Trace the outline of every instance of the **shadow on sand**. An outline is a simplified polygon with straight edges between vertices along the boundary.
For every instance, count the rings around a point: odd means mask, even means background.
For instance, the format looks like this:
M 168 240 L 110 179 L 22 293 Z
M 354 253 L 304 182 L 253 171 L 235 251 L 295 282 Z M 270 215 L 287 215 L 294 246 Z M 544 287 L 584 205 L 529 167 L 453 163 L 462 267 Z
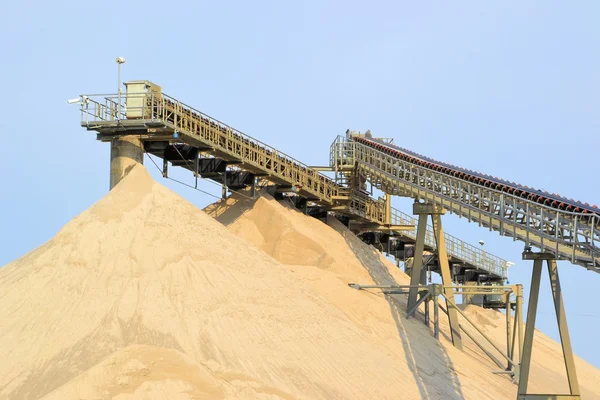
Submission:
M 246 191 L 242 191 L 233 194 L 225 200 L 222 199 L 209 205 L 203 209 L 204 212 L 226 226 L 230 225 L 253 207 L 256 201 L 260 198 L 260 194 L 258 192 L 254 199 L 251 196 L 250 190 Z
M 427 372 L 421 367 L 430 364 L 432 355 L 423 349 L 417 348 L 425 342 L 431 340 L 431 346 L 427 346 L 427 350 L 435 349 L 439 350 L 439 355 L 443 360 L 446 374 L 451 383 L 453 392 L 451 398 L 464 399 L 459 379 L 454 369 L 452 361 L 443 346 L 434 339 L 431 332 L 423 325 L 418 329 L 406 328 L 407 320 L 405 316 L 407 311 L 405 295 L 394 295 L 386 294 L 385 296 L 398 331 L 406 356 L 406 360 L 417 384 L 422 399 L 440 399 L 441 394 L 431 388 L 423 376 L 428 376 Z M 376 285 L 392 285 L 399 284 L 389 272 L 386 265 L 380 259 L 380 253 L 371 246 L 367 247 L 360 239 L 350 232 L 335 218 L 329 216 L 328 224 L 342 235 L 358 260 L 368 272 Z M 440 319 L 446 315 L 440 312 Z M 419 314 L 417 318 L 423 318 Z
M 451 383 L 453 392 L 451 398 L 460 399 L 464 398 L 459 380 L 454 370 L 453 363 L 444 348 L 433 338 L 431 333 L 425 326 L 421 326 L 417 329 L 406 329 L 406 299 L 400 295 L 384 295 L 387 301 L 406 355 L 407 362 L 417 384 L 422 399 L 434 399 L 447 398 L 430 386 L 423 376 L 429 377 L 430 371 L 425 370 L 423 366 L 430 365 L 432 355 L 430 350 L 437 349 L 444 363 L 443 368 Z M 335 217 L 328 217 L 328 225 L 342 235 L 351 250 L 377 285 L 393 285 L 398 283 L 388 271 L 386 265 L 380 261 L 380 253 L 374 248 L 366 246 L 360 239 L 350 232 Z M 260 196 L 259 193 L 254 200 L 245 193 L 233 195 L 225 200 L 221 200 L 206 207 L 203 211 L 226 226 L 232 224 L 246 212 L 251 209 Z M 419 348 L 423 341 L 431 341 L 431 345 L 426 348 Z M 444 318 L 444 314 L 440 313 L 440 318 Z M 442 330 L 440 334 L 445 335 Z M 450 393 L 443 393 L 447 396 Z

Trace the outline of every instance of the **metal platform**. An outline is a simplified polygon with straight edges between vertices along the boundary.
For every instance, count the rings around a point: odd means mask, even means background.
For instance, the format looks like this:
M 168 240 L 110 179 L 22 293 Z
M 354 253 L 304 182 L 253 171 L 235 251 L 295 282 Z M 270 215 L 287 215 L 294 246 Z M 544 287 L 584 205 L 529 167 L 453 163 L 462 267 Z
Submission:
M 253 174 L 276 184 L 289 187 L 308 200 L 333 208 L 340 212 L 345 212 L 352 216 L 385 225 L 385 204 L 363 196 L 356 196 L 347 188 L 338 185 L 331 179 L 290 156 L 215 119 L 185 104 L 162 93 L 128 93 L 122 96 L 127 104 L 137 104 L 124 108 L 118 106 L 118 95 L 86 95 L 81 97 L 86 99 L 81 108 L 81 125 L 88 130 L 96 131 L 98 140 L 107 142 L 124 135 L 136 135 L 144 142 L 167 143 L 168 151 L 174 155 L 172 146 L 179 144 L 186 145 L 197 149 L 198 154 L 207 154 L 239 169 Z M 169 161 L 180 162 L 179 166 L 187 167 L 185 160 L 172 157 Z M 152 154 L 159 155 L 156 150 Z

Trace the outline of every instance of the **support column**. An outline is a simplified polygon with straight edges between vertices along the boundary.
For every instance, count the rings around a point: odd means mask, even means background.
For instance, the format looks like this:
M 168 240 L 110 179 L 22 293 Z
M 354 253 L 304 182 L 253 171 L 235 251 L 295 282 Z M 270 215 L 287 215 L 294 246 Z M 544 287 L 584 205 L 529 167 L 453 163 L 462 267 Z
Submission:
M 197 154 L 195 158 L 195 168 L 194 172 L 195 182 L 195 187 L 197 190 L 198 186 L 199 170 L 200 155 L 201 154 Z
M 428 217 L 431 215 L 437 247 L 438 262 L 439 262 L 442 281 L 444 287 L 442 291 L 448 300 L 454 304 L 454 294 L 451 287 L 453 283 L 448 259 L 441 219 L 441 215 L 445 214 L 445 210 L 432 204 L 415 203 L 413 206 L 413 214 L 418 215 L 419 219 L 413 264 L 411 272 L 411 287 L 409 291 L 408 305 L 407 306 L 408 310 L 414 310 L 417 303 L 417 285 L 421 284 L 425 235 Z M 451 332 L 452 341 L 455 347 L 462 350 L 462 341 L 456 308 L 447 303 L 448 314 Z
M 440 285 L 434 284 L 431 287 L 432 294 L 434 305 L 434 336 L 436 340 L 439 340 L 439 290 L 436 288 Z
M 427 214 L 419 215 L 415 248 L 413 256 L 411 271 L 411 277 L 407 309 L 411 311 L 417 302 L 418 289 L 416 286 L 420 284 L 422 265 L 423 267 L 423 259 L 424 245 L 427 221 Z
M 511 334 L 512 334 L 511 323 L 511 302 L 510 298 L 511 292 L 506 292 L 505 295 L 506 317 L 507 345 L 506 349 L 508 357 L 514 360 L 514 355 L 511 348 L 512 339 Z M 512 366 L 510 362 L 508 362 L 507 371 L 512 370 Z
M 222 177 L 222 199 L 225 200 L 227 199 L 227 171 L 224 171 Z
M 523 344 L 519 376 L 518 399 L 539 398 L 534 395 L 527 394 L 534 334 L 536 315 L 543 262 L 546 261 L 551 285 L 560 337 L 563 351 L 563 357 L 565 364 L 570 391 L 570 398 L 576 399 L 580 398 L 580 393 L 568 329 L 555 257 L 552 253 L 534 253 L 526 250 L 523 254 L 523 260 L 534 260 L 530 297 L 527 313 L 527 319 Z M 559 397 L 556 395 L 545 395 L 550 396 Z
M 136 136 L 124 136 L 115 138 L 111 142 L 110 180 L 110 191 L 123 179 L 136 164 L 143 164 L 143 157 L 144 153 L 143 146 L 140 139 Z
M 516 325 L 517 323 L 518 341 L 519 362 L 520 364 L 523 357 L 522 353 L 524 337 L 523 308 L 522 306 L 523 304 L 523 287 L 521 284 L 517 284 L 516 287 L 517 292 L 516 293 L 516 320 L 517 318 Z
M 385 206 L 385 224 L 387 225 L 391 225 L 391 200 L 392 196 L 388 194 L 384 194 Z
M 435 236 L 441 275 L 442 275 L 443 292 L 445 296 L 447 303 L 451 303 L 454 305 L 447 304 L 448 315 L 452 341 L 455 347 L 462 351 L 462 341 L 458 319 L 458 314 L 455 306 L 454 293 L 452 286 L 453 284 L 447 253 L 444 234 L 441 221 L 441 213 L 432 214 L 434 234 Z
M 555 259 L 547 260 L 550 284 L 551 284 L 557 322 L 559 329 L 566 371 L 571 394 L 580 395 L 580 391 L 576 371 L 573 352 L 572 349 L 564 305 L 556 261 Z

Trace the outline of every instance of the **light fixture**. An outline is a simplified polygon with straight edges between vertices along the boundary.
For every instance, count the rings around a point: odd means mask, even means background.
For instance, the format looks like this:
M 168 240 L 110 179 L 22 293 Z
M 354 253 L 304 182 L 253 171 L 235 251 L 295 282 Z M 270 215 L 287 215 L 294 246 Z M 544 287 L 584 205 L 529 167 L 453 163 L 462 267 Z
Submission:
M 120 77 L 121 71 L 121 65 L 125 63 L 125 61 L 126 61 L 124 57 L 118 57 L 117 56 L 116 61 L 118 65 L 118 97 L 117 108 L 118 110 L 117 115 L 117 119 L 120 119 L 121 115 L 121 81 Z

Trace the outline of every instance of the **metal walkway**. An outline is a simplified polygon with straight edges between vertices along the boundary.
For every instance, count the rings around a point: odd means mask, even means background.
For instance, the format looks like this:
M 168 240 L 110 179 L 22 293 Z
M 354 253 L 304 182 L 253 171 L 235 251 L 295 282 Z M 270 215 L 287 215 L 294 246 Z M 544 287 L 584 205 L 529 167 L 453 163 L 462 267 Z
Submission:
M 600 209 L 556 195 L 537 190 L 426 158 L 398 147 L 381 139 L 376 139 L 357 133 L 347 132 L 346 137 L 339 136 L 331 147 L 330 163 L 338 175 L 357 174 L 387 194 L 403 196 L 419 199 L 441 206 L 449 211 L 505 236 L 524 242 L 527 247 L 537 247 L 542 251 L 554 253 L 558 259 L 566 260 L 600 273 Z
M 479 270 L 487 271 L 493 276 L 502 278 L 502 281 L 506 279 L 507 268 L 508 262 L 501 258 L 483 251 L 479 248 L 465 242 L 452 235 L 445 233 L 445 243 L 449 258 L 452 263 L 463 263 L 467 261 L 468 265 L 477 266 Z M 396 209 L 392 208 L 392 224 L 408 224 L 417 225 L 417 219 Z M 425 236 L 425 250 L 434 252 L 437 246 L 435 240 L 433 227 L 428 223 Z M 417 230 L 399 232 L 398 235 L 404 242 L 415 243 L 417 236 Z
M 172 163 L 202 175 L 200 161 L 209 161 L 212 165 L 224 160 L 223 165 L 232 166 L 237 170 L 250 172 L 257 177 L 294 190 L 298 195 L 331 211 L 370 222 L 391 230 L 398 227 L 395 233 L 409 241 L 414 240 L 416 233 L 399 228 L 414 224 L 415 219 L 395 210 L 389 215 L 385 201 L 372 199 L 364 193 L 360 193 L 353 185 L 341 184 L 290 156 L 211 117 L 159 91 L 140 93 L 126 93 L 121 96 L 126 104 L 120 106 L 118 94 L 81 95 L 81 125 L 89 131 L 96 131 L 98 140 L 108 142 L 118 136 L 135 135 L 142 140 L 147 151 Z M 506 278 L 507 262 L 453 237 L 447 236 L 448 251 L 460 262 L 472 268 L 493 275 L 497 280 Z M 431 234 L 428 240 L 434 244 Z

